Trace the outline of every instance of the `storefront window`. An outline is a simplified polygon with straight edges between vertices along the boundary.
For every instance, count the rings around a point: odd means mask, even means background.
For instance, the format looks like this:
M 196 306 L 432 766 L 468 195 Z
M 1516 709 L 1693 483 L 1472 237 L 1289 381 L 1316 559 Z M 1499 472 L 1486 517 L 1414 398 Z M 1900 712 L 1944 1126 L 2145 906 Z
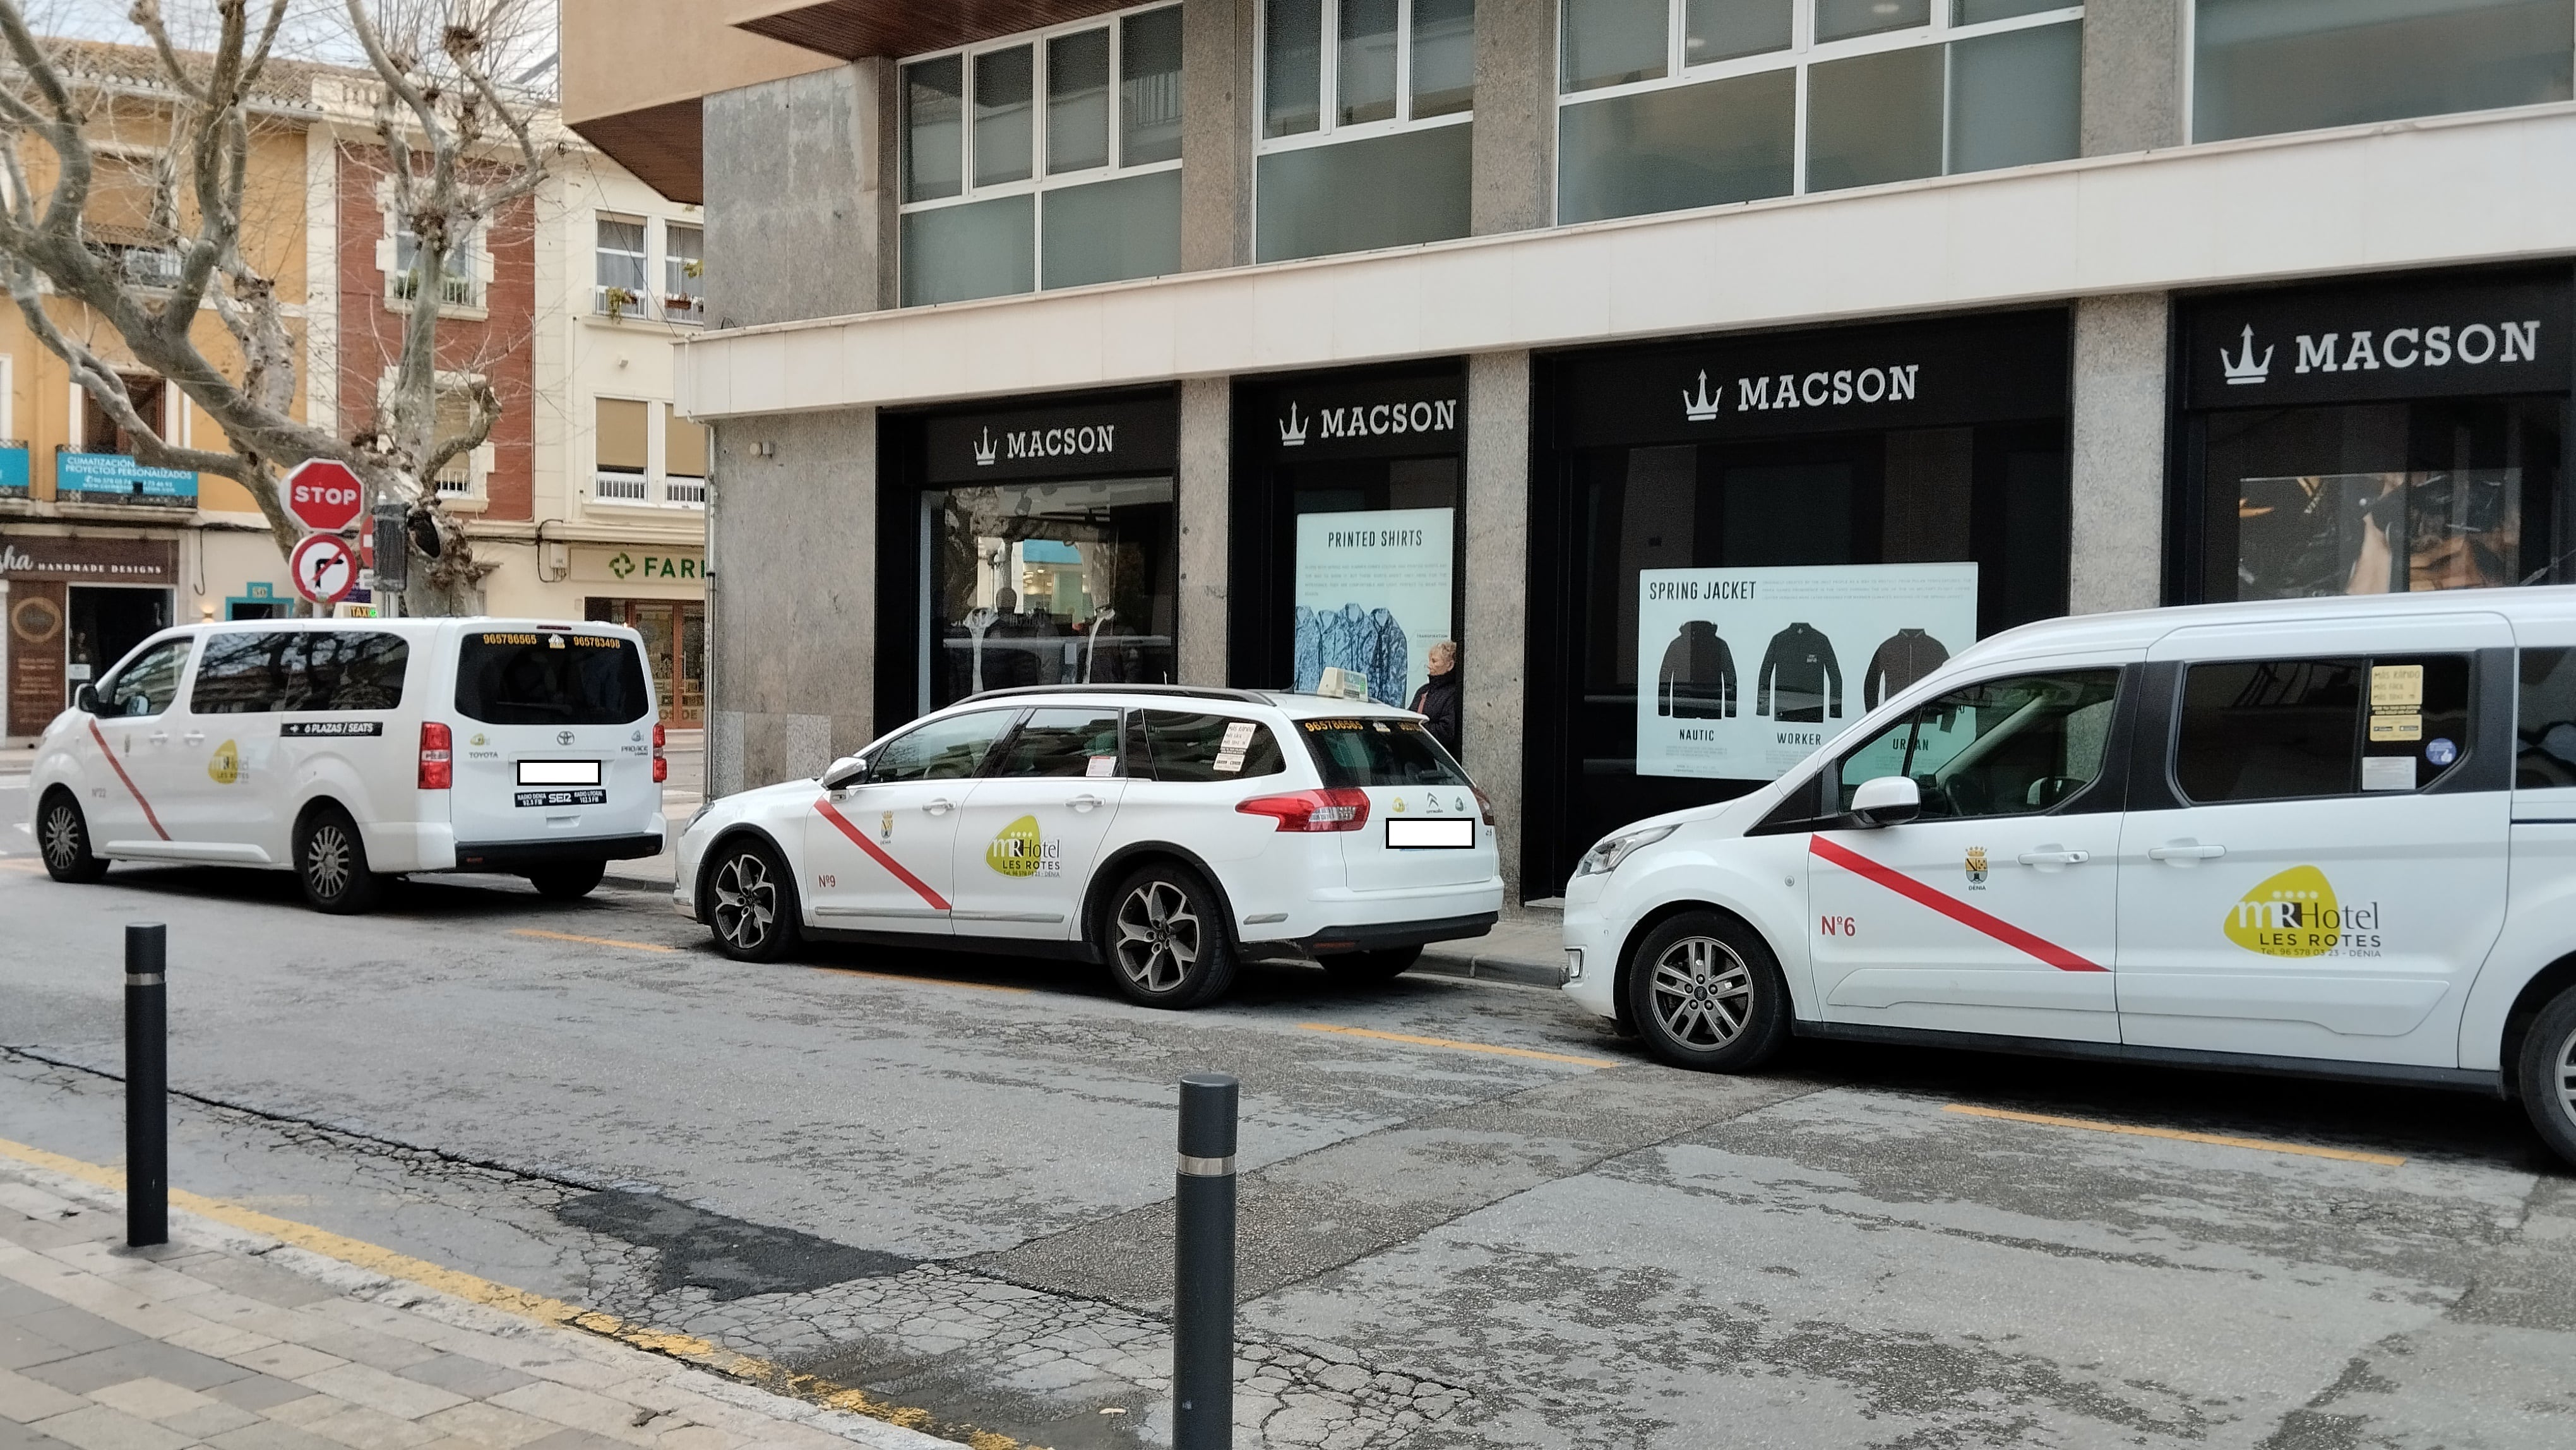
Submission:
M 2571 57 L 2576 55 L 2576 9 L 2560 0 L 2270 0 L 2199 0 L 2195 8 L 2192 137 L 2205 141 L 2561 100 L 2571 96 Z
M 1263 132 L 1256 160 L 1256 260 L 1272 261 L 1412 244 L 1466 235 L 1470 226 L 1469 188 L 1473 85 L 1474 0 L 1265 0 L 1261 51 Z

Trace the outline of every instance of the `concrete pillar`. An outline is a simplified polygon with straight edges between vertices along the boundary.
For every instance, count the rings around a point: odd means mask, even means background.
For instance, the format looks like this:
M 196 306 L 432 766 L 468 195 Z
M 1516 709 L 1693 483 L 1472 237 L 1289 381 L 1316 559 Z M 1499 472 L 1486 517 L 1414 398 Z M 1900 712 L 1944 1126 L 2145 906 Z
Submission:
M 2074 308 L 2070 613 L 2155 607 L 2161 601 L 2165 522 L 2168 344 L 2168 298 L 2162 292 L 2082 298 Z
M 2118 154 L 2181 144 L 2187 108 L 2182 90 L 2185 0 L 2111 0 L 2088 6 L 2083 21 L 2080 150 L 2086 156 Z
M 1464 765 L 1494 803 L 1507 901 L 1519 899 L 1524 758 L 1531 410 L 1531 357 L 1524 351 L 1473 355 L 1468 359 L 1466 385 L 1465 569 L 1464 618 L 1460 623 Z
M 1553 224 L 1557 83 L 1556 0 L 1479 0 L 1476 10 L 1471 222 L 1474 234 L 1483 235 L 1543 227 Z
M 1181 268 L 1203 270 L 1248 264 L 1252 255 L 1253 142 L 1258 128 L 1254 112 L 1257 0 L 1184 0 L 1182 224 Z
M 1228 378 L 1186 379 L 1180 386 L 1179 456 L 1177 490 L 1179 538 L 1178 680 L 1187 685 L 1221 686 L 1227 683 L 1229 540 L 1231 472 L 1231 386 Z

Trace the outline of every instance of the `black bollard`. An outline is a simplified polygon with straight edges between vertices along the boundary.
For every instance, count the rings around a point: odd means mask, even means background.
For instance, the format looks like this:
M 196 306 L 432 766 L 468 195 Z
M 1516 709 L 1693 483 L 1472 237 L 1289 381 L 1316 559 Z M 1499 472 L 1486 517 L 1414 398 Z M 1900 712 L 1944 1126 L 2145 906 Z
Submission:
M 166 1068 L 166 926 L 155 924 L 129 924 L 125 933 L 126 1129 L 126 1168 L 130 1246 L 141 1247 L 168 1243 Z
M 1180 1087 L 1179 1157 L 1176 1179 L 1175 1299 L 1173 1381 L 1175 1400 L 1173 1450 L 1227 1450 L 1231 1446 L 1235 1276 L 1236 1168 L 1238 1080 L 1225 1074 L 1201 1073 L 1183 1077 Z

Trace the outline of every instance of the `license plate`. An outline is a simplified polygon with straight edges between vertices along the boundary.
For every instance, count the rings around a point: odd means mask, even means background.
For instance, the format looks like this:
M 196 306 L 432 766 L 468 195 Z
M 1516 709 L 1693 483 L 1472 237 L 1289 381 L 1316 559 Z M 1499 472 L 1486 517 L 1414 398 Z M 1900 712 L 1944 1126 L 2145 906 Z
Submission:
M 558 789 L 517 792 L 515 798 L 518 807 L 545 807 L 599 805 L 606 804 L 607 794 L 603 789 Z
M 520 760 L 517 765 L 517 784 L 524 786 L 595 786 L 600 784 L 601 763 L 596 760 Z
M 1445 819 L 1387 820 L 1386 844 L 1390 849 L 1455 848 L 1471 848 L 1475 845 L 1476 823 L 1472 818 L 1457 817 Z

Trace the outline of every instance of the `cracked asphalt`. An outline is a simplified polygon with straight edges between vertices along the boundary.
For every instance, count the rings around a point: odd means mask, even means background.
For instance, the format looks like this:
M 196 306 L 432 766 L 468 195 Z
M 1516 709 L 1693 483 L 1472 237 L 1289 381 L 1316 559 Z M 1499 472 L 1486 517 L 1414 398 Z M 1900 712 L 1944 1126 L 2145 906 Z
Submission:
M 524 1288 L 593 1306 L 1039 1446 L 1165 1444 L 1173 1080 L 1203 1068 L 1243 1078 L 1240 1444 L 1339 1446 L 2562 1446 L 2576 1442 L 2576 1180 L 2551 1165 L 2511 1107 L 2474 1097 L 1971 1056 L 1806 1045 L 1776 1074 L 1728 1080 L 1665 1071 L 1548 991 L 1418 976 L 1359 993 L 1292 966 L 1253 968 L 1228 1004 L 1184 1017 L 1130 1008 L 1087 971 L 1032 961 L 847 950 L 757 969 L 723 962 L 656 892 L 618 883 L 567 907 L 506 883 L 424 879 L 371 919 L 310 916 L 281 876 L 120 866 L 101 887 L 57 887 L 27 859 L 21 795 L 0 798 L 0 1136 L 98 1163 L 120 1154 L 119 932 L 130 919 L 170 922 L 174 1183 Z M 1964 1104 L 2403 1157 L 2396 1166 L 1948 1113 Z M 1314 1023 L 1611 1061 L 1605 1068 L 1313 1031 Z

